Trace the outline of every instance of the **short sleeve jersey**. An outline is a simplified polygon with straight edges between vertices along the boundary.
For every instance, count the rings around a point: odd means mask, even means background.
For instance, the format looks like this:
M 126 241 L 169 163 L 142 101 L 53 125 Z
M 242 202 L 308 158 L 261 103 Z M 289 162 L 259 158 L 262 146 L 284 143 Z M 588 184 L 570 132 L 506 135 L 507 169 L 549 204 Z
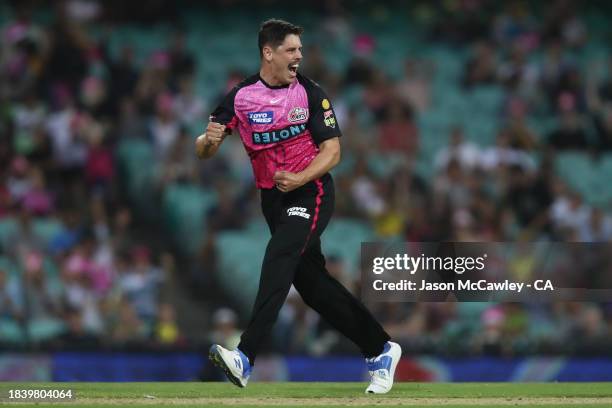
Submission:
M 226 125 L 229 130 L 237 129 L 246 150 L 250 158 L 258 188 L 274 188 L 273 176 L 276 171 L 283 170 L 296 173 L 306 168 L 319 152 L 318 145 L 328 139 L 341 136 L 332 105 L 324 91 L 313 81 L 299 74 L 293 83 L 283 86 L 270 86 L 257 74 L 246 79 L 231 90 L 211 115 L 211 121 Z

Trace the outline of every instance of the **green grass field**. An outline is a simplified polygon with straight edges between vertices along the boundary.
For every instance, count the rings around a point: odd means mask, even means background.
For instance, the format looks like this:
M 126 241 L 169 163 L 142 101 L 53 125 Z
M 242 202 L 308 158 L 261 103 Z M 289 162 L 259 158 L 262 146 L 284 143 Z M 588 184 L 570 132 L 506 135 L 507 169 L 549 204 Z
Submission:
M 247 407 L 280 406 L 302 407 L 325 406 L 394 407 L 398 406 L 459 408 L 470 407 L 571 407 L 575 408 L 612 407 L 612 383 L 469 383 L 463 384 L 397 383 L 388 395 L 364 395 L 365 383 L 253 383 L 243 390 L 228 383 L 193 383 L 0 383 L 0 403 L 7 404 L 8 389 L 72 389 L 76 399 L 70 402 L 54 402 L 52 406 L 81 407 L 136 406 L 143 407 L 192 407 L 215 406 Z M 50 406 L 46 400 L 36 403 L 9 403 L 20 407 L 31 406 Z

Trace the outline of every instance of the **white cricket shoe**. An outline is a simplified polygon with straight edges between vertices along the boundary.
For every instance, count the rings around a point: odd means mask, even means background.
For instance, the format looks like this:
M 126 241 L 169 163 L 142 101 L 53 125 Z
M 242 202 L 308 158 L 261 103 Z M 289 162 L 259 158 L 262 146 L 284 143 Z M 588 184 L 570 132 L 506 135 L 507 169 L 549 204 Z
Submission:
M 393 385 L 395 369 L 401 357 L 402 352 L 400 346 L 396 343 L 388 341 L 385 345 L 382 354 L 372 358 L 366 359 L 366 364 L 371 378 L 370 383 L 365 392 L 367 393 L 384 394 L 390 391 Z
M 215 365 L 223 370 L 230 381 L 237 386 L 242 388 L 246 387 L 252 369 L 248 359 L 245 354 L 238 349 L 232 351 L 224 348 L 214 343 L 209 350 L 209 358 Z

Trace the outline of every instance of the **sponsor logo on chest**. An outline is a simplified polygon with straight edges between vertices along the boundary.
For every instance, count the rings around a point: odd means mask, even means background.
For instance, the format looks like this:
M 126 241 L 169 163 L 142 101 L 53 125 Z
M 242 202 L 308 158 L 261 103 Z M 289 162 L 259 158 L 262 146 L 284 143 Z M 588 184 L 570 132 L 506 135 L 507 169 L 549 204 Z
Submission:
M 281 142 L 301 135 L 306 131 L 306 123 L 301 123 L 303 124 L 291 125 L 281 129 L 273 129 L 268 131 L 262 132 L 252 132 L 252 142 L 257 145 Z
M 272 111 L 263 111 L 261 112 L 249 112 L 248 115 L 248 119 L 251 124 L 268 124 L 272 123 L 273 119 L 273 115 L 274 116 Z

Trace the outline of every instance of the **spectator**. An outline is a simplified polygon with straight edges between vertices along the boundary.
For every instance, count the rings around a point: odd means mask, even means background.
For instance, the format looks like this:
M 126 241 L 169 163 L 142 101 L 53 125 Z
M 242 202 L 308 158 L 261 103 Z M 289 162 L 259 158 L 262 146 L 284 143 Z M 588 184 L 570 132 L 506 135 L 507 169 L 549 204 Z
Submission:
M 159 308 L 159 318 L 155 330 L 155 337 L 158 342 L 163 345 L 177 345 L 181 340 L 181 336 L 178 325 L 176 321 L 176 316 L 175 311 L 172 305 L 167 303 L 162 303 Z
M 146 138 L 149 133 L 146 120 L 139 110 L 136 102 L 133 98 L 126 97 L 120 101 L 120 115 L 117 133 L 120 138 Z
M 125 300 L 120 303 L 118 315 L 116 316 L 111 333 L 111 339 L 119 344 L 126 345 L 141 343 L 149 337 L 149 331 L 144 322 L 139 317 L 131 303 Z
M 92 278 L 87 269 L 89 266 L 87 260 L 77 255 L 76 252 L 68 258 L 62 272 L 62 281 L 64 288 L 64 298 L 63 302 L 69 309 L 68 315 L 69 319 L 77 319 L 77 317 L 72 315 L 71 310 L 78 314 L 79 324 L 75 325 L 76 322 L 69 322 L 74 325 L 69 330 L 82 330 L 92 333 L 102 333 L 104 328 L 102 315 L 99 306 L 99 295 L 96 293 Z M 72 333 L 76 335 L 81 333 Z
M 507 189 L 505 194 L 504 201 L 513 211 L 520 226 L 525 227 L 534 233 L 538 233 L 546 223 L 548 208 L 552 200 L 549 193 L 542 189 L 538 179 L 533 173 L 529 172 L 518 166 L 514 166 L 509 169 L 509 175 Z
M 330 70 L 326 62 L 320 46 L 316 45 L 311 45 L 306 51 L 307 58 L 305 60 L 304 74 L 316 82 L 327 85 Z
M 498 133 L 495 145 L 485 149 L 480 157 L 480 164 L 485 171 L 490 172 L 505 168 L 516 166 L 521 168 L 525 171 L 530 171 L 536 166 L 533 160 L 526 152 L 511 146 L 509 134 L 504 129 Z
M 452 208 L 463 208 L 468 205 L 470 193 L 467 184 L 467 179 L 468 175 L 462 169 L 457 160 L 451 160 L 443 171 L 437 176 L 433 187 L 435 196 L 443 200 L 448 200 Z
M 201 296 L 208 292 L 212 300 L 218 299 L 221 294 L 217 281 L 217 274 L 220 273 L 219 264 L 219 255 L 217 249 L 216 235 L 213 231 L 209 231 L 206 236 L 196 257 L 192 263 L 190 278 L 191 282 L 191 287 Z
M 582 125 L 580 116 L 574 109 L 574 103 L 572 97 L 566 94 L 561 97 L 559 102 L 562 107 L 562 112 L 560 120 L 560 127 L 554 130 L 547 138 L 549 145 L 558 150 L 583 150 L 588 147 L 588 143 L 586 133 Z
M 224 230 L 237 230 L 243 228 L 245 224 L 242 214 L 238 207 L 238 204 L 232 195 L 227 183 L 219 183 L 217 186 L 217 203 L 209 211 L 207 215 L 208 223 L 208 231 L 217 232 Z
M 52 143 L 53 154 L 53 158 L 62 173 L 62 178 L 69 179 L 73 182 L 79 175 L 85 163 L 87 153 L 87 149 L 84 138 L 80 131 L 85 129 L 83 127 L 86 116 L 84 115 L 75 108 L 71 92 L 67 86 L 63 85 L 56 85 L 53 89 L 58 109 L 51 113 L 47 119 L 46 128 Z
M 26 211 L 33 215 L 49 215 L 53 210 L 53 199 L 50 193 L 46 190 L 44 175 L 39 169 L 35 168 L 31 172 L 31 188 L 23 195 L 21 204 Z
M 348 275 L 345 268 L 345 262 L 342 257 L 336 255 L 332 255 L 327 258 L 326 267 L 331 277 L 340 282 L 344 287 L 350 289 L 348 290 L 354 291 L 355 289 L 350 290 L 353 286 L 352 279 Z
M 187 37 L 185 32 L 180 30 L 175 32 L 173 36 L 169 54 L 168 56 L 170 61 L 170 73 L 172 78 L 177 78 L 192 77 L 195 72 L 195 68 L 196 64 L 195 59 L 191 52 L 187 48 Z
M 60 19 L 52 28 L 51 35 L 52 43 L 45 72 L 48 76 L 47 83 L 55 85 L 63 84 L 71 95 L 75 95 L 79 85 L 87 72 L 86 50 L 90 45 L 89 37 L 76 25 Z
M 80 309 L 69 309 L 65 314 L 64 320 L 66 321 L 67 325 L 65 332 L 61 334 L 55 342 L 59 346 L 68 347 L 73 350 L 83 349 L 88 350 L 97 349 L 100 345 L 100 338 L 95 334 L 90 332 L 85 328 L 81 314 Z
M 594 121 L 596 131 L 597 143 L 596 147 L 598 152 L 607 153 L 612 152 L 612 102 L 603 107 L 600 113 L 596 113 Z
M 166 158 L 161 166 L 161 176 L 162 188 L 174 183 L 192 183 L 196 181 L 197 167 L 196 156 L 190 154 L 192 147 L 192 139 L 187 128 L 181 126 L 179 136 L 170 148 Z
M 131 208 L 125 206 L 119 206 L 116 210 L 113 219 L 113 248 L 116 253 L 125 253 L 135 244 L 133 232 L 134 224 Z
M 157 317 L 158 311 L 158 296 L 160 285 L 163 279 L 162 271 L 152 264 L 150 252 L 149 248 L 142 246 L 138 246 L 132 250 L 132 260 L 128 270 L 124 272 L 120 279 L 120 287 L 137 314 L 139 319 L 146 323 L 152 322 Z
M 16 202 L 20 202 L 28 191 L 32 188 L 32 179 L 28 178 L 29 168 L 29 162 L 22 156 L 17 156 L 12 161 L 8 174 L 6 185 L 12 201 Z
M 383 118 L 388 105 L 392 97 L 392 92 L 391 84 L 383 71 L 379 70 L 374 70 L 372 74 L 368 77 L 363 94 L 363 102 L 371 114 L 379 121 Z
M 419 142 L 418 137 L 418 131 L 412 119 L 412 113 L 409 107 L 401 104 L 399 100 L 392 100 L 387 104 L 382 113 L 382 121 L 379 126 L 379 145 L 382 152 L 391 153 L 391 152 L 401 154 L 410 159 L 417 151 Z
M 496 79 L 496 74 L 497 68 L 495 58 L 495 54 L 492 45 L 485 42 L 475 44 L 473 55 L 467 62 L 465 67 L 462 81 L 464 87 L 469 88 L 476 85 L 485 85 L 494 83 Z
M 124 100 L 132 95 L 138 79 L 138 75 L 134 60 L 134 48 L 128 45 L 124 45 L 120 51 L 120 55 L 117 61 L 112 61 L 109 67 L 112 84 L 110 88 L 111 98 L 114 101 L 120 101 Z
M 156 155 L 159 160 L 166 160 L 172 146 L 179 137 L 180 127 L 176 119 L 172 109 L 173 101 L 173 97 L 168 93 L 164 93 L 157 96 L 156 101 L 156 114 L 150 124 L 152 139 Z
M 399 97 L 403 103 L 411 107 L 417 113 L 421 113 L 425 112 L 430 108 L 431 102 L 431 82 L 435 67 L 431 62 L 423 60 L 407 59 L 404 64 L 404 77 L 398 83 L 396 88 Z
M 476 145 L 468 141 L 464 140 L 464 136 L 463 129 L 459 126 L 455 126 L 451 132 L 449 146 L 448 146 L 437 152 L 434 160 L 435 166 L 438 170 L 445 168 L 451 160 L 456 160 L 464 170 L 470 170 L 477 166 L 480 159 L 480 151 Z
M 23 260 L 24 274 L 24 310 L 26 319 L 29 321 L 31 329 L 35 329 L 37 325 L 43 325 L 50 322 L 59 323 L 62 312 L 61 305 L 61 289 L 50 285 L 43 269 L 43 258 L 41 254 L 36 252 L 30 252 L 25 255 Z
M 608 242 L 612 241 L 612 218 L 608 215 L 605 214 L 601 208 L 594 208 L 590 211 L 590 215 L 587 222 L 579 223 L 579 237 L 581 242 Z M 557 214 L 557 220 L 561 215 L 562 214 Z
M 19 210 L 17 222 L 18 221 L 16 229 L 8 236 L 6 250 L 8 255 L 15 261 L 20 261 L 24 259 L 32 253 L 42 253 L 45 248 L 44 242 L 42 240 L 35 232 L 31 214 L 23 207 Z
M 367 166 L 367 163 L 364 157 L 359 157 L 356 162 L 351 189 L 351 194 L 360 211 L 367 216 L 374 217 L 381 215 L 385 209 L 385 203 L 379 189 L 380 186 L 372 176 Z
M 0 268 L 0 319 L 7 319 L 17 321 L 21 321 L 23 317 L 23 310 L 24 304 L 23 294 L 18 279 L 10 278 L 6 270 Z
M 210 334 L 209 341 L 214 344 L 219 344 L 230 349 L 237 346 L 240 340 L 240 331 L 237 326 L 238 321 L 236 313 L 232 310 L 228 308 L 220 308 L 215 311 L 212 316 L 212 326 Z
M 27 156 L 34 154 L 44 148 L 44 140 L 37 139 L 37 130 L 43 126 L 47 113 L 46 105 L 38 98 L 38 96 L 33 88 L 24 95 L 22 103 L 16 104 L 13 115 L 15 138 L 14 145 L 15 151 L 19 154 Z
M 198 126 L 204 121 L 207 110 L 204 100 L 197 95 L 194 88 L 194 81 L 192 77 L 185 76 L 180 78 L 178 85 L 179 87 L 179 91 L 174 100 L 174 106 L 173 108 L 176 116 L 182 125 L 191 128 Z
M 552 223 L 554 228 L 562 236 L 568 232 L 574 233 L 580 230 L 585 230 L 589 227 L 590 210 L 588 206 L 584 204 L 580 195 L 570 190 L 569 192 L 558 195 L 552 204 L 550 214 Z

